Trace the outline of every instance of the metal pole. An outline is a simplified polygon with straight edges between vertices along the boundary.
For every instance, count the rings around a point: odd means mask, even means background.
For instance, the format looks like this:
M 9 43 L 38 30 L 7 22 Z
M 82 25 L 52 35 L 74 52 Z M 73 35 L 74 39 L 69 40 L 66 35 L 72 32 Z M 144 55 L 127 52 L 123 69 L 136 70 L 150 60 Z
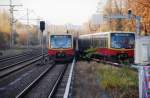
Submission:
M 10 47 L 13 47 L 14 43 L 14 37 L 15 27 L 14 14 L 14 7 L 17 6 L 23 6 L 21 5 L 13 5 L 12 0 L 10 0 L 10 6 L 9 4 L 10 8 L 11 20 L 11 24 L 10 22 L 11 26 L 11 32 L 10 37 L 11 35 L 10 40 Z M 8 5 L 3 5 L 6 6 Z
M 43 38 L 43 30 L 42 32 L 41 39 L 42 51 L 42 64 L 45 64 L 44 59 L 44 45 L 43 41 L 44 43 Z
M 139 80 L 139 98 L 142 98 L 143 94 L 143 75 L 144 77 L 143 72 L 144 74 L 143 66 L 139 66 L 138 70 Z
M 141 26 L 140 28 L 141 22 L 140 24 L 141 18 L 140 16 L 135 16 L 136 20 L 136 31 L 138 35 L 139 35 L 141 31 Z
M 38 25 L 40 21 L 40 19 L 37 19 L 37 26 L 38 38 L 38 43 L 40 47 L 41 45 L 41 33 L 39 29 L 38 30 L 39 26 L 40 25 Z
M 14 38 L 13 34 L 14 26 L 13 27 L 14 23 L 13 25 L 14 21 L 14 15 L 13 11 L 12 0 L 10 0 L 10 7 L 11 19 L 11 24 L 10 22 L 11 26 L 11 33 L 10 37 L 11 35 L 10 40 L 10 47 L 13 47 L 14 42 Z
M 27 48 L 29 48 L 29 41 L 30 43 L 29 38 L 29 10 L 27 8 Z
M 15 24 L 14 17 L 14 12 L 12 11 L 16 11 L 14 9 L 15 6 L 23 6 L 21 5 L 14 5 L 12 4 L 12 0 L 9 0 L 10 4 L 8 5 L 0 5 L 1 6 L 9 6 L 10 7 L 9 12 L 10 10 L 10 17 L 11 15 L 10 20 L 10 24 L 11 28 L 10 35 L 10 48 L 13 47 L 14 43 L 14 37 L 15 27 L 14 22 Z

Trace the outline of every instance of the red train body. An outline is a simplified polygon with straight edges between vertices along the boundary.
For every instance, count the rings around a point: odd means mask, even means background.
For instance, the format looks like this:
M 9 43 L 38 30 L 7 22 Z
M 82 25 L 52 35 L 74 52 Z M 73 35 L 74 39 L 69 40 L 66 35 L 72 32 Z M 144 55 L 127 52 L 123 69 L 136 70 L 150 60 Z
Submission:
M 100 48 L 96 50 L 97 52 L 98 53 L 105 56 L 111 57 L 115 57 L 116 56 L 117 57 L 118 56 L 126 58 L 130 57 L 128 58 L 133 58 L 134 56 L 134 50 L 133 49 L 129 50 L 131 49 L 128 50 L 124 49 L 117 49 L 119 50 L 114 49 L 104 48 Z
M 48 52 L 49 58 L 55 61 L 69 61 L 73 59 L 75 52 L 74 54 L 74 49 L 56 49 L 52 50 L 54 49 L 49 49 Z
M 74 57 L 75 54 L 73 42 L 73 36 L 68 34 L 53 34 L 49 36 L 49 42 L 48 51 L 48 55 L 50 60 L 59 61 L 71 61 Z

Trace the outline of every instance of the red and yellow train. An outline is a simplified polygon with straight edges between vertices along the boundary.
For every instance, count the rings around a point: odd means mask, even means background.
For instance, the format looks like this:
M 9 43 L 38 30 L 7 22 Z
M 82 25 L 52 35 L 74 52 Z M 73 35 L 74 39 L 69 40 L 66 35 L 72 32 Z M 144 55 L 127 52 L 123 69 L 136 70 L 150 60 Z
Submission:
M 122 60 L 131 58 L 132 59 L 134 58 L 134 54 L 135 38 L 135 33 L 133 32 L 125 32 L 119 31 L 121 32 L 117 31 L 119 32 L 102 32 L 89 34 L 81 35 L 79 37 L 79 50 L 82 52 L 90 48 L 94 48 L 96 50 L 96 54 L 100 56 L 98 57 L 105 58 L 103 57 L 108 58 L 116 60 Z
M 50 60 L 59 61 L 71 61 L 73 58 L 75 54 L 74 48 L 74 44 L 73 35 L 69 34 L 50 34 L 49 37 L 48 44 L 49 42 L 48 47 L 48 55 Z

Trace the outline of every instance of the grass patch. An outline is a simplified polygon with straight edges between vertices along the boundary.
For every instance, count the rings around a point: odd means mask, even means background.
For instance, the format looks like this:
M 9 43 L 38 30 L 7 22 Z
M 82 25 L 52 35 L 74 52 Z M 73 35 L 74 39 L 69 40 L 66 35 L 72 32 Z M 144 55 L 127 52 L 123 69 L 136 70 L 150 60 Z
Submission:
M 98 75 L 100 79 L 100 84 L 102 88 L 110 93 L 110 96 L 114 96 L 111 98 L 138 98 L 138 77 L 137 72 L 136 72 L 132 70 L 127 67 L 119 68 L 107 65 L 101 65 L 98 69 Z
M 87 58 L 91 58 L 91 57 L 95 52 L 96 54 L 96 48 L 90 48 L 86 50 L 85 49 L 83 56 L 82 54 L 82 58 L 87 59 Z
M 90 48 L 84 51 L 87 53 L 95 53 L 96 52 L 96 48 Z

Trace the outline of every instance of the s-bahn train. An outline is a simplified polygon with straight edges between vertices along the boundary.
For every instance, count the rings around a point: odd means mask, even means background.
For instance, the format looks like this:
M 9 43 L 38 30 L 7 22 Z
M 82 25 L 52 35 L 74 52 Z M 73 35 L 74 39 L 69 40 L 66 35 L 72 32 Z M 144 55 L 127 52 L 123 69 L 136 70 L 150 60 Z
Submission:
M 100 58 L 107 58 L 117 60 L 122 60 L 130 58 L 133 60 L 134 56 L 135 37 L 135 33 L 133 32 L 126 32 L 119 31 L 115 32 L 102 32 L 89 34 L 81 35 L 79 37 L 79 50 L 82 54 L 83 52 L 84 51 L 90 48 L 91 48 L 95 49 L 96 53 L 99 59 Z
M 74 47 L 73 35 L 69 34 L 50 34 L 48 40 L 48 55 L 50 60 L 59 61 L 71 61 L 73 58 L 75 54 Z

